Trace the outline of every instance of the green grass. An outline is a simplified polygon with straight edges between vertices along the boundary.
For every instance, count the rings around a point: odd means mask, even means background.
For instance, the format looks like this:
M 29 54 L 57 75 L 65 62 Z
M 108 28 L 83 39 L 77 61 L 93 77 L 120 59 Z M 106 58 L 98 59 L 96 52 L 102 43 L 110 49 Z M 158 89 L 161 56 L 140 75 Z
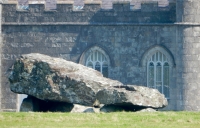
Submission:
M 51 112 L 45 113 L 31 113 L 33 112 L 25 113 L 4 112 L 0 112 L 0 128 L 63 128 L 69 128 L 67 127 L 76 128 L 200 128 L 200 112 L 156 112 L 152 113 L 148 112 L 127 112 L 105 113 L 49 113 Z

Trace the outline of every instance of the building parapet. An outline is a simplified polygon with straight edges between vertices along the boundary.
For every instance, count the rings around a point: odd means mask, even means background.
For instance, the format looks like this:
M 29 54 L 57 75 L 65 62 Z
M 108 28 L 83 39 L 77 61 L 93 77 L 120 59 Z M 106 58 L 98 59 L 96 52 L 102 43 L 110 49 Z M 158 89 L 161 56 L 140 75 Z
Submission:
M 45 4 L 40 3 L 38 4 L 29 4 L 27 9 L 23 10 L 24 9 L 21 10 L 17 8 L 17 4 L 5 3 L 2 5 L 3 9 L 2 16 L 2 23 L 16 22 L 17 23 L 34 23 L 57 22 L 78 22 L 101 23 L 174 23 L 176 20 L 176 8 L 175 4 L 172 3 L 168 6 L 164 8 L 160 8 L 156 2 L 147 3 L 143 3 L 141 9 L 139 10 L 131 10 L 130 7 L 130 2 L 114 2 L 113 5 L 113 9 L 103 9 L 101 8 L 101 4 L 97 2 L 98 3 L 88 3 L 84 5 L 83 9 L 79 10 L 75 9 L 74 8 L 72 3 L 68 4 L 56 4 L 56 9 L 51 10 L 45 9 Z
M 132 0 L 123 1 L 119 0 L 115 1 L 117 0 L 80 0 L 85 4 L 98 4 L 100 5 L 102 9 L 113 9 L 113 5 L 116 4 L 127 4 L 131 5 L 128 7 L 132 10 L 147 10 L 148 7 L 151 12 L 153 10 L 161 9 L 166 9 L 173 4 L 175 4 L 175 0 L 156 0 L 158 1 L 152 0 L 146 0 L 142 1 Z M 78 0 L 52 0 L 54 1 L 58 4 L 68 4 L 77 5 Z M 47 4 L 48 0 L 28 0 L 28 4 Z M 16 4 L 20 3 L 17 1 L 24 1 L 22 0 L 2 0 L 3 4 Z

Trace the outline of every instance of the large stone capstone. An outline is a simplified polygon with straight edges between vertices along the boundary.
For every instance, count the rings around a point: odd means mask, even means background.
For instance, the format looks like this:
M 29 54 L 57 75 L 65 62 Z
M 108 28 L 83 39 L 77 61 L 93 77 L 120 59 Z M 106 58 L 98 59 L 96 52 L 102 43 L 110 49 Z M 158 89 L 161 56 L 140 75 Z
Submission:
M 11 75 L 9 76 L 10 86 L 11 91 L 21 94 L 26 94 L 37 98 L 42 100 L 64 102 L 89 106 L 92 106 L 96 100 L 96 93 L 101 90 L 113 86 L 120 86 L 123 84 L 118 81 L 113 80 L 103 77 L 102 74 L 97 71 L 79 64 L 74 63 L 60 58 L 54 58 L 49 56 L 36 53 L 32 53 L 30 54 L 23 55 L 18 59 L 16 60 L 12 68 Z

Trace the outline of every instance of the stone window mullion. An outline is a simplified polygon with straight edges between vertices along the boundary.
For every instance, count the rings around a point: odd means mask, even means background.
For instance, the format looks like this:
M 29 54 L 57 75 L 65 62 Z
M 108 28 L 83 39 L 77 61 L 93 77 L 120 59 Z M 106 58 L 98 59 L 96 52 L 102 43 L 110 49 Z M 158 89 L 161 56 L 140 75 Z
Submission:
M 147 64 L 147 85 L 148 87 L 157 89 L 162 93 L 168 98 L 169 96 L 169 64 L 166 57 L 162 52 L 158 51 L 157 51 L 148 59 Z
M 93 63 L 93 69 L 94 69 L 100 72 L 106 77 L 108 77 L 108 60 L 107 62 L 108 58 L 100 51 L 96 50 L 92 50 L 90 54 L 86 60 L 86 66 L 90 67 L 92 67 L 88 65 L 89 62 Z

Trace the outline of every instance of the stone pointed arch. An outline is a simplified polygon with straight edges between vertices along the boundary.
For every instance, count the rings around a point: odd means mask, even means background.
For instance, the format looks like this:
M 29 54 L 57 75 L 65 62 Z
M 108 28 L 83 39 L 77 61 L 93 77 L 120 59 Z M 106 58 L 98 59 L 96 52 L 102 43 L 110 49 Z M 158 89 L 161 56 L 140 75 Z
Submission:
M 144 68 L 146 69 L 147 87 L 153 88 L 157 89 L 161 93 L 165 95 L 165 97 L 169 99 L 170 97 L 170 86 L 172 75 L 173 77 L 172 71 L 172 67 L 176 66 L 175 65 L 174 59 L 170 51 L 165 48 L 161 46 L 156 45 L 145 52 L 141 60 L 140 65 Z
M 166 48 L 162 46 L 158 45 L 154 46 L 148 49 L 143 55 L 140 61 L 140 66 L 144 67 L 145 66 L 146 66 L 148 59 L 149 58 L 158 51 L 165 55 L 168 59 L 170 65 L 174 67 L 176 66 L 174 58 L 171 52 Z
M 110 76 L 109 75 L 109 68 L 111 64 L 111 60 L 107 52 L 101 47 L 97 45 L 90 47 L 83 52 L 80 58 L 79 63 L 84 65 L 88 67 L 90 67 L 99 71 L 106 77 Z

